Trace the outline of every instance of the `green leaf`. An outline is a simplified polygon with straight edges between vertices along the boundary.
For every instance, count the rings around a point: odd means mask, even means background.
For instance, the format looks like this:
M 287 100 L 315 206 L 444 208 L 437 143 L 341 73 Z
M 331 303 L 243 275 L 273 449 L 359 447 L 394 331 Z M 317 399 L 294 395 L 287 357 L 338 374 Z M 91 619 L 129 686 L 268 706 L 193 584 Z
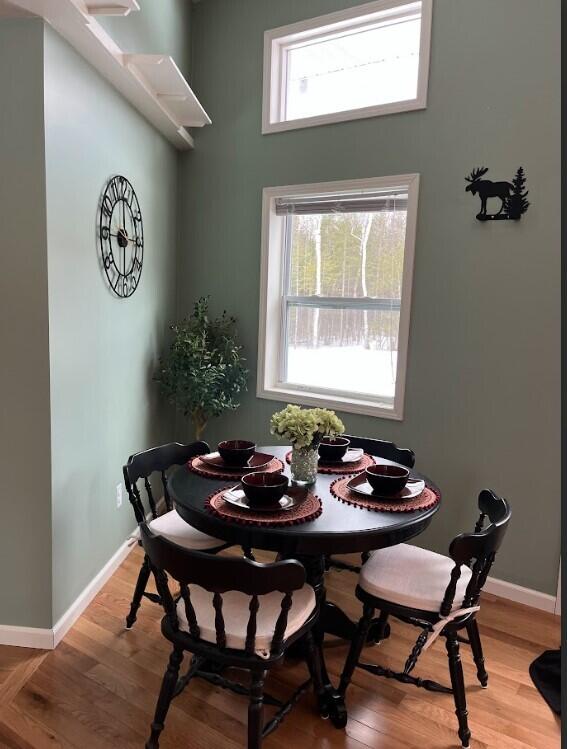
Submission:
M 159 384 L 163 396 L 186 416 L 191 416 L 199 430 L 211 416 L 218 416 L 227 410 L 235 410 L 239 405 L 235 397 L 246 389 L 248 374 L 245 358 L 241 355 L 242 347 L 237 343 L 236 318 L 227 316 L 225 311 L 219 318 L 210 318 L 208 297 L 202 297 L 196 303 L 190 316 L 170 326 L 173 338 L 167 355 L 161 359 L 154 378 Z

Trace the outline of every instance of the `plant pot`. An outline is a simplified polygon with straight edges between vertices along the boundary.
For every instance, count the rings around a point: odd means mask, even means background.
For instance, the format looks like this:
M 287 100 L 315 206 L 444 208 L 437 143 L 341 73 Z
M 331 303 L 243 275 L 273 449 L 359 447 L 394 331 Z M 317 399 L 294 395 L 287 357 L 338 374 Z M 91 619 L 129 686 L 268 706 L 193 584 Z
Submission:
M 300 448 L 293 447 L 291 457 L 291 475 L 293 483 L 299 486 L 307 486 L 315 483 L 317 477 L 318 461 L 319 457 L 318 444 Z

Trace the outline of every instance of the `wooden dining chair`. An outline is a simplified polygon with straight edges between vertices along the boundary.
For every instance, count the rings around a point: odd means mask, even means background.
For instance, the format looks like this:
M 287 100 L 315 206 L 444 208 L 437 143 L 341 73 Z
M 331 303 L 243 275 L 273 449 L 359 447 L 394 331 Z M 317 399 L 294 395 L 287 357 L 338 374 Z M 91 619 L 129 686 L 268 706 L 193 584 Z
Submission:
M 365 453 L 369 454 L 376 457 L 399 463 L 411 469 L 415 464 L 415 454 L 411 449 L 397 447 L 393 442 L 377 439 L 360 437 L 348 435 L 344 435 L 350 442 L 350 447 L 363 449 Z M 356 573 L 360 572 L 361 567 L 332 556 L 328 556 L 326 561 L 328 569 L 333 568 L 341 570 L 347 570 Z M 365 554 L 361 556 L 363 560 L 369 555 Z
M 211 552 L 215 552 L 228 546 L 225 542 L 202 533 L 183 520 L 173 508 L 167 485 L 167 472 L 172 466 L 185 464 L 192 457 L 210 452 L 209 447 L 205 442 L 195 442 L 190 444 L 170 443 L 131 455 L 123 469 L 123 473 L 126 490 L 138 524 L 151 517 L 150 526 L 154 532 L 166 537 L 183 547 Z M 131 628 L 136 620 L 138 610 L 144 597 L 159 604 L 159 596 L 145 591 L 152 568 L 146 554 L 138 576 L 126 624 L 127 629 Z M 165 512 L 161 514 L 149 479 L 156 472 L 160 476 Z M 149 512 L 146 511 L 137 482 L 143 480 L 147 499 Z
M 356 593 L 363 606 L 363 613 L 342 674 L 339 690 L 344 696 L 356 666 L 373 674 L 390 678 L 428 690 L 453 694 L 459 726 L 459 735 L 463 749 L 468 748 L 471 734 L 468 725 L 465 687 L 458 643 L 470 644 L 481 686 L 486 688 L 488 681 L 476 616 L 481 592 L 504 536 L 511 516 L 511 510 L 507 501 L 487 489 L 479 494 L 480 516 L 473 533 L 463 533 L 454 539 L 449 548 L 449 558 L 405 543 L 373 552 L 361 571 Z M 376 608 L 386 617 L 391 616 L 422 629 L 402 671 L 398 672 L 378 665 L 360 662 L 360 657 Z M 430 647 L 438 636 L 446 638 L 451 687 L 444 686 L 432 680 L 415 677 L 412 672 L 421 653 Z M 461 629 L 466 629 L 468 639 L 458 634 Z
M 318 698 L 323 692 L 321 673 L 321 650 L 311 631 L 317 619 L 318 611 L 314 589 L 305 582 L 305 570 L 299 562 L 291 559 L 263 565 L 243 557 L 214 556 L 181 547 L 156 534 L 144 522 L 140 526 L 142 544 L 155 572 L 158 588 L 165 614 L 161 631 L 173 647 L 160 692 L 146 749 L 157 749 L 170 703 L 196 676 L 249 698 L 248 717 L 248 749 L 260 749 L 263 738 L 276 728 L 313 681 Z M 306 657 L 310 676 L 285 703 L 264 693 L 264 683 L 269 670 L 281 663 L 286 650 L 293 642 L 304 636 L 306 645 Z M 217 672 L 220 666 L 247 670 L 251 674 L 250 687 L 226 678 Z M 168 575 L 179 583 L 181 597 L 175 602 L 168 587 Z M 186 651 L 194 655 L 185 676 L 179 678 L 179 670 Z M 276 714 L 264 725 L 263 704 L 278 707 Z

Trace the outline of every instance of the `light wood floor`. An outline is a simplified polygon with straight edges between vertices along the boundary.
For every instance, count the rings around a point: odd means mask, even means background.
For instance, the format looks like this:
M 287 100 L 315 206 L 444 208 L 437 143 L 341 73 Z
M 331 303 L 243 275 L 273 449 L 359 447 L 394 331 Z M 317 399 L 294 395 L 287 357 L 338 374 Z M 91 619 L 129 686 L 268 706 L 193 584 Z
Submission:
M 78 621 L 55 651 L 46 652 L 0 646 L 0 747 L 12 749 L 142 749 L 146 738 L 169 649 L 159 633 L 160 608 L 145 600 L 134 630 L 125 632 L 123 623 L 140 563 L 140 551 L 136 548 Z M 474 749 L 545 749 L 560 746 L 560 725 L 532 685 L 527 666 L 542 650 L 558 647 L 560 636 L 558 618 L 486 595 L 479 618 L 490 680 L 488 690 L 480 690 L 467 646 L 462 646 Z M 345 731 L 339 731 L 315 714 L 311 695 L 306 696 L 275 733 L 265 740 L 265 749 L 410 749 L 448 749 L 459 745 L 451 695 L 434 694 L 357 671 L 348 697 L 349 721 Z M 173 703 L 161 743 L 162 749 L 234 749 L 245 746 L 246 703 L 241 698 L 197 680 Z M 366 658 L 398 669 L 408 655 L 416 630 L 394 621 L 390 640 L 365 652 Z M 360 610 L 352 594 L 355 578 L 348 572 L 331 572 L 328 577 L 329 598 L 344 607 L 355 618 Z M 444 643 L 440 641 L 419 662 L 416 672 L 447 683 L 448 677 Z M 274 695 L 284 694 L 305 678 L 304 664 L 296 663 L 279 668 L 267 686 Z M 326 660 L 335 682 L 346 657 L 347 644 L 331 639 L 326 647 Z

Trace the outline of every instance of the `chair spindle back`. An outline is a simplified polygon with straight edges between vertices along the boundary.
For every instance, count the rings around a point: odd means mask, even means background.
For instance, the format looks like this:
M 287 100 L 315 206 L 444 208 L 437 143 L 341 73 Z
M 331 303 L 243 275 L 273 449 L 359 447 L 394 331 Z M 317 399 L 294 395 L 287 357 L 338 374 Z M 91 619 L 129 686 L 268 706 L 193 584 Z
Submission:
M 467 586 L 462 604 L 463 609 L 477 605 L 482 591 L 498 550 L 501 545 L 511 517 L 511 509 L 508 502 L 489 490 L 483 490 L 479 495 L 479 503 L 480 515 L 473 533 L 463 533 L 453 539 L 449 549 L 449 554 L 455 563 L 449 583 L 446 589 L 440 612 L 442 616 L 448 616 L 453 608 L 457 585 L 463 565 L 470 567 L 472 571 L 471 578 Z M 485 528 L 486 519 L 488 523 Z
M 351 443 L 351 447 L 356 448 L 361 448 L 368 454 L 401 464 L 410 469 L 414 467 L 415 463 L 415 455 L 412 450 L 397 447 L 393 442 L 378 439 L 366 438 L 348 435 L 344 435 Z
M 123 469 L 124 480 L 127 493 L 134 510 L 136 521 L 140 523 L 146 521 L 146 512 L 140 491 L 137 484 L 142 479 L 152 520 L 156 518 L 158 514 L 157 504 L 150 481 L 152 474 L 159 473 L 161 481 L 164 500 L 168 511 L 172 509 L 172 504 L 167 485 L 167 470 L 175 465 L 183 465 L 192 458 L 211 451 L 206 442 L 198 441 L 186 445 L 179 443 L 170 443 L 132 455 Z

